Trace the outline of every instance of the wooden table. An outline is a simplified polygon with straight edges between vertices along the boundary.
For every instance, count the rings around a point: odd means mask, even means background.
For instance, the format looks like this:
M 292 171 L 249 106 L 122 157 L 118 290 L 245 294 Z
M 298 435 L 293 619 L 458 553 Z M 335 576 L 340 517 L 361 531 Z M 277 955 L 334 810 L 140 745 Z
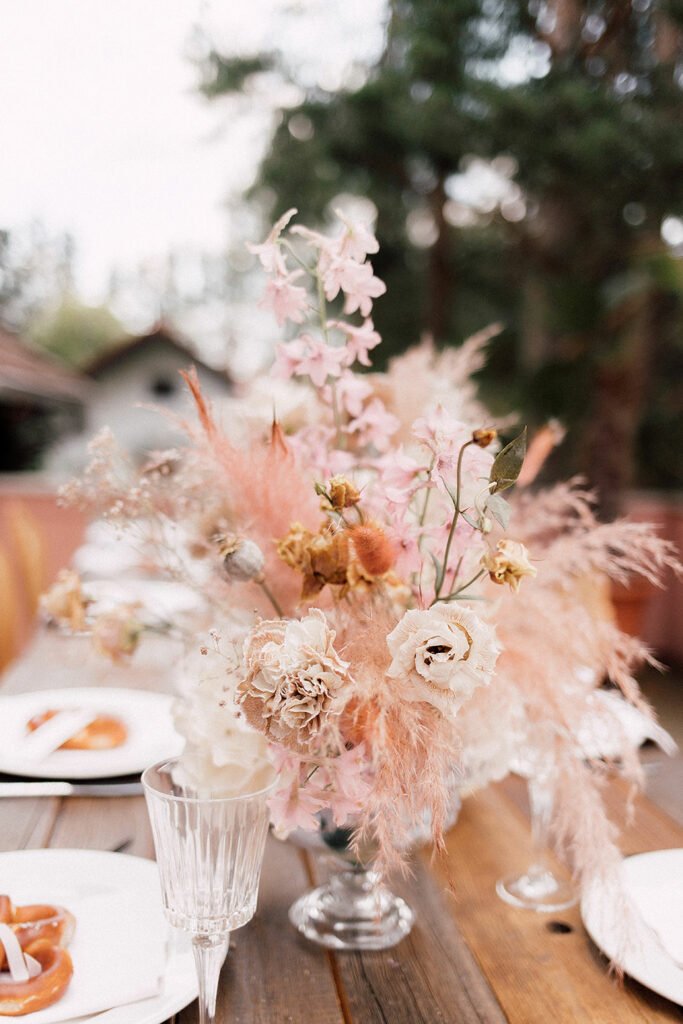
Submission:
M 529 834 L 523 785 L 511 779 L 465 801 L 456 826 L 449 835 L 446 861 L 431 864 L 428 854 L 417 856 L 414 877 L 399 887 L 418 914 L 414 932 L 397 948 L 383 953 L 331 954 L 309 944 L 295 933 L 287 921 L 287 908 L 325 869 L 306 852 L 273 840 L 267 846 L 258 914 L 250 924 L 237 933 L 222 975 L 219 1020 L 236 1024 L 509 1024 L 649 1024 L 683 1020 L 682 1010 L 628 979 L 621 986 L 607 974 L 605 961 L 588 939 L 576 908 L 556 915 L 540 915 L 507 907 L 493 893 L 496 879 L 528 864 Z M 75 847 L 112 850 L 124 847 L 128 853 L 153 858 L 153 847 L 143 797 L 112 799 L 6 799 L 0 802 L 0 849 Z M 113 669 L 87 653 L 84 641 L 70 640 L 43 633 L 4 679 L 3 694 L 66 684 L 136 685 L 167 690 L 173 654 L 166 641 L 150 640 L 137 652 L 130 670 Z M 683 828 L 650 800 L 640 799 L 635 824 L 624 829 L 621 846 L 626 854 L 683 845 Z M 197 1024 L 196 1003 L 177 1015 L 176 1024 Z M 622 795 L 616 783 L 608 797 L 618 814 Z M 663 785 L 664 769 L 660 767 L 657 779 Z

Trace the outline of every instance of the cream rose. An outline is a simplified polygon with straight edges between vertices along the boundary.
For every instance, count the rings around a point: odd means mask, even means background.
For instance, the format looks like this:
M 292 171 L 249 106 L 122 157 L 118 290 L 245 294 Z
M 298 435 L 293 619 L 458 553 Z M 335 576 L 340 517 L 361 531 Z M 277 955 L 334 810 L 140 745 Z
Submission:
M 349 685 L 348 664 L 340 659 L 333 645 L 335 635 L 321 611 L 314 609 L 302 620 L 261 622 L 251 633 L 245 644 L 246 677 L 238 685 L 238 698 L 249 723 L 269 737 L 296 751 L 306 750 L 335 715 L 339 714 L 343 706 L 342 692 Z
M 386 675 L 402 682 L 397 692 L 401 699 L 431 703 L 445 713 L 454 714 L 467 701 L 478 686 L 487 685 L 492 677 L 499 651 L 494 630 L 471 610 L 460 605 L 443 602 L 425 610 L 412 610 L 407 612 L 387 638 L 387 644 L 393 659 Z

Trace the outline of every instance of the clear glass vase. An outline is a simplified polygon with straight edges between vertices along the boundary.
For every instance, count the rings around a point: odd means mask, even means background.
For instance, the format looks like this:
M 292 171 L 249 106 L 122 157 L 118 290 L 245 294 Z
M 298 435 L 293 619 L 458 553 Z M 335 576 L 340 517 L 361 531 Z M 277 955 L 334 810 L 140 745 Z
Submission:
M 232 797 L 205 797 L 178 782 L 178 760 L 169 760 L 148 768 L 142 777 L 154 839 L 165 913 L 171 925 L 191 935 L 199 985 L 200 1024 L 214 1024 L 219 975 L 228 951 L 230 933 L 248 922 L 255 913 L 268 821 L 267 800 L 273 784 L 256 792 Z
M 327 882 L 299 898 L 290 908 L 289 919 L 298 931 L 311 941 L 331 949 L 353 951 L 388 949 L 396 945 L 411 931 L 415 918 L 414 912 L 402 898 L 394 894 L 383 882 L 379 873 L 354 858 L 350 848 L 352 829 L 336 828 L 323 816 L 317 842 L 305 842 L 306 846 L 327 851 L 334 870 Z
M 553 871 L 549 853 L 549 835 L 554 806 L 554 778 L 550 772 L 533 775 L 527 779 L 529 799 L 533 851 L 531 864 L 522 874 L 498 880 L 496 891 L 500 898 L 511 905 L 540 912 L 555 912 L 566 909 L 577 902 L 577 894 L 572 883 L 558 878 Z

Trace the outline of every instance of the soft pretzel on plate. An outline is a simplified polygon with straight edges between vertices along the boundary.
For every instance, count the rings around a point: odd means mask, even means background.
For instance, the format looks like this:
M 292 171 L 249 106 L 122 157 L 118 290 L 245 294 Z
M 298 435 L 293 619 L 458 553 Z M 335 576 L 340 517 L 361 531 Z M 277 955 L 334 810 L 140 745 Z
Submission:
M 95 719 L 64 742 L 59 749 L 66 750 L 108 750 L 122 745 L 127 740 L 127 730 L 124 724 L 117 718 L 107 715 L 98 715 Z M 28 731 L 33 732 L 56 715 L 58 711 L 54 709 L 49 709 L 31 718 L 27 724 Z
M 28 905 L 15 908 L 8 896 L 0 894 L 0 973 L 0 1015 L 17 1016 L 28 1014 L 52 1005 L 64 994 L 73 974 L 72 960 L 65 947 L 72 938 L 75 926 L 75 917 L 62 907 L 46 905 Z

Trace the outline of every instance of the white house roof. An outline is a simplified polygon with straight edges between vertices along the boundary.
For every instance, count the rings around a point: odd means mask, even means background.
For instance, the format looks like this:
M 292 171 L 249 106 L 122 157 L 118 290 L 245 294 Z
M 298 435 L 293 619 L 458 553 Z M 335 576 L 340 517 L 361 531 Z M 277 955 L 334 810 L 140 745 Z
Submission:
M 205 363 L 179 335 L 165 324 L 159 322 L 149 333 L 126 338 L 106 349 L 83 367 L 84 373 L 96 379 L 101 378 L 112 368 L 131 358 L 137 358 L 141 352 L 148 348 L 152 350 L 162 346 L 175 351 L 187 362 L 188 366 L 192 364 L 221 380 L 225 384 L 232 385 L 232 379 L 227 370 L 220 370 Z

